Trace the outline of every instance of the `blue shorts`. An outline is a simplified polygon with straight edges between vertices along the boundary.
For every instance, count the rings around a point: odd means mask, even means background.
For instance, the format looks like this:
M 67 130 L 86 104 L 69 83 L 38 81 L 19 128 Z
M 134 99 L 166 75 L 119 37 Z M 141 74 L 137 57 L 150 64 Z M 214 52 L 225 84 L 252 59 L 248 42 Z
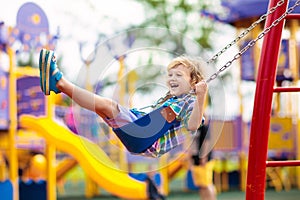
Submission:
M 134 121 L 139 118 L 139 116 L 132 112 L 131 109 L 126 108 L 120 105 L 118 105 L 118 107 L 120 111 L 116 117 L 112 118 L 105 118 L 104 120 L 110 127 L 114 128 L 118 128 Z

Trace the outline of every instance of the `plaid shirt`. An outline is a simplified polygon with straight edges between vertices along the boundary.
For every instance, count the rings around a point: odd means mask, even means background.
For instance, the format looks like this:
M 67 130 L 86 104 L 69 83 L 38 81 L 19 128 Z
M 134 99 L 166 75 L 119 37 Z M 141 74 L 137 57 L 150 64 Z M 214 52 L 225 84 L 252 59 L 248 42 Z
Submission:
M 177 146 L 184 142 L 184 140 L 187 134 L 192 134 L 196 132 L 192 131 L 187 131 L 187 124 L 194 106 L 195 100 L 195 95 L 186 94 L 178 97 L 174 97 L 169 99 L 157 107 L 166 106 L 170 106 L 177 115 L 177 119 L 179 123 L 175 123 L 171 128 L 150 147 L 142 154 L 145 156 L 154 157 L 158 157 L 166 153 Z

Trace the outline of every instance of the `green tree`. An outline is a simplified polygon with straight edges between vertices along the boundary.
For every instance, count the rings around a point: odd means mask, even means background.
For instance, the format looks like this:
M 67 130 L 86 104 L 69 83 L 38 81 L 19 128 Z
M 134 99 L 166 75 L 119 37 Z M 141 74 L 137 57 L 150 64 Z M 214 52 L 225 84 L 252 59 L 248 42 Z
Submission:
M 206 17 L 201 17 L 201 10 L 208 9 L 219 1 L 204 0 L 200 1 L 182 0 L 139 0 L 137 2 L 144 6 L 145 14 L 145 19 L 141 24 L 128 27 L 128 38 L 130 38 L 130 33 L 134 33 L 135 42 L 143 40 L 147 42 L 151 47 L 151 45 L 159 47 L 164 45 L 168 45 L 168 50 L 174 53 L 172 55 L 188 54 L 192 53 L 194 55 L 201 56 L 212 50 L 212 47 L 210 39 L 211 35 L 216 29 L 212 20 Z M 137 71 L 139 79 L 136 83 L 141 85 L 149 81 L 153 81 L 160 78 L 158 76 L 162 74 L 158 67 L 157 70 L 153 70 L 153 59 L 149 54 L 148 65 L 143 66 L 143 70 Z M 202 48 L 198 48 L 192 52 L 190 52 L 190 46 L 186 39 L 188 38 L 197 44 Z M 164 31 L 148 30 L 144 30 L 150 27 L 162 28 Z M 144 84 L 146 86 L 140 89 L 143 92 L 147 92 L 152 89 Z M 106 85 L 109 85 L 116 81 L 109 77 Z M 135 28 L 140 28 L 142 31 L 131 31 Z M 175 31 L 178 34 L 174 34 Z M 146 70 L 149 73 L 145 73 Z
M 162 27 L 171 30 L 177 31 L 182 34 L 187 36 L 199 43 L 204 49 L 211 49 L 210 38 L 212 32 L 215 31 L 214 27 L 214 23 L 209 19 L 205 17 L 201 17 L 201 10 L 209 9 L 211 7 L 218 1 L 204 0 L 199 1 L 183 0 L 142 0 L 138 2 L 144 6 L 145 10 L 146 20 L 141 24 L 137 27 L 150 27 L 148 26 Z M 168 38 L 176 43 L 174 51 L 179 52 L 183 52 L 185 51 L 183 43 L 183 40 L 178 40 L 178 38 Z M 163 42 L 167 38 L 163 37 L 161 39 L 157 39 L 157 43 Z

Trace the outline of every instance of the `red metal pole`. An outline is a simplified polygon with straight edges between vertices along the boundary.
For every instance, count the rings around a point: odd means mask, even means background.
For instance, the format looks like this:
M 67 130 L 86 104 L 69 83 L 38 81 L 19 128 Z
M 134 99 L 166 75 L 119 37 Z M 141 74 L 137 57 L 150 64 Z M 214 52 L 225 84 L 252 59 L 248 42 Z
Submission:
M 267 161 L 266 164 L 267 167 L 280 167 L 287 166 L 285 167 L 292 166 L 300 166 L 300 160 L 288 160 L 284 161 Z
M 249 151 L 246 193 L 246 200 L 263 200 L 265 192 L 266 170 L 266 165 L 268 145 L 268 140 L 270 125 L 271 110 L 273 91 L 275 80 L 278 57 L 281 41 L 281 36 L 284 24 L 284 20 L 271 29 L 269 33 L 265 35 L 262 48 L 257 78 L 257 82 L 251 127 Z M 278 7 L 275 12 L 267 17 L 265 26 L 269 28 L 273 21 L 282 15 L 286 10 L 289 1 L 285 1 L 282 6 Z M 279 0 L 270 0 L 269 4 L 269 8 L 274 7 Z
M 278 88 L 274 88 L 274 92 L 280 93 L 281 92 L 300 92 L 300 87 L 276 87 Z
M 296 13 L 291 13 L 293 14 L 288 14 L 286 17 L 286 19 L 300 19 L 300 14 Z

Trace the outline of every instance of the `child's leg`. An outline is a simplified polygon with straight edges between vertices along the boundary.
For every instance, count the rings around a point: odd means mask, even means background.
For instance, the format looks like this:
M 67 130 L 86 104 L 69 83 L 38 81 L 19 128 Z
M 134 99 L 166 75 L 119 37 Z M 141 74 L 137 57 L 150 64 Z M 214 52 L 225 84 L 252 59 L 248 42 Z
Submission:
M 81 88 L 75 85 L 63 77 L 58 81 L 57 80 L 56 86 L 60 91 L 64 93 L 68 96 L 80 106 L 87 109 L 95 112 L 100 116 L 103 118 L 114 118 L 119 112 L 118 104 L 114 101 L 111 99 L 100 96 L 93 93 L 87 90 Z
M 47 49 L 42 49 L 40 55 L 39 63 L 40 75 L 40 80 L 41 88 L 45 95 L 49 95 L 51 91 L 58 93 L 62 92 L 66 94 L 78 104 L 82 107 L 95 112 L 103 118 L 114 118 L 120 112 L 117 103 L 111 99 L 102 97 L 92 93 L 77 86 L 65 79 L 59 69 L 57 68 L 55 56 L 53 51 L 45 50 Z

